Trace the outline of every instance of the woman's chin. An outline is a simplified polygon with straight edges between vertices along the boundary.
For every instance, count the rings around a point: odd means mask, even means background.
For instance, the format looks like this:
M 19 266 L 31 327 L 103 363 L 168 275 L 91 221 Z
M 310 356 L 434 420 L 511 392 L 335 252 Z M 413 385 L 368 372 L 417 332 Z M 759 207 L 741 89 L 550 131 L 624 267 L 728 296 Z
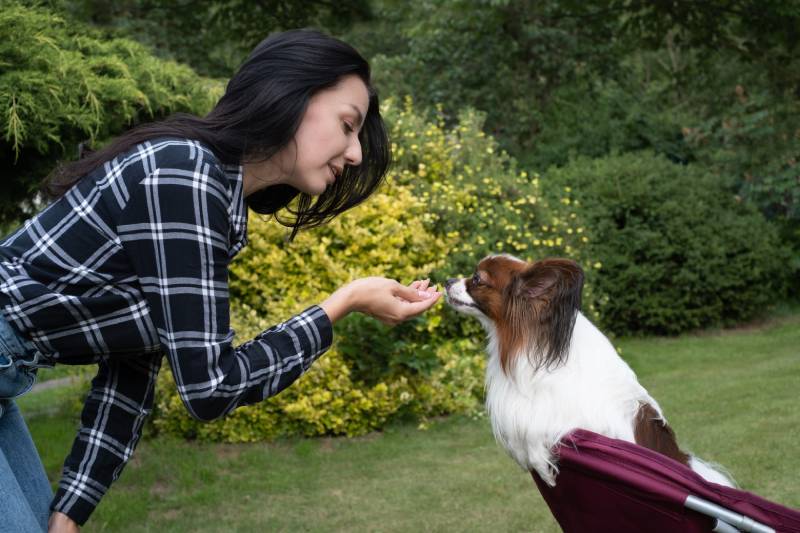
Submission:
M 330 179 L 319 179 L 314 181 L 309 180 L 295 185 L 295 188 L 301 192 L 311 196 L 318 196 L 322 194 L 331 187 L 332 187 L 333 183 Z

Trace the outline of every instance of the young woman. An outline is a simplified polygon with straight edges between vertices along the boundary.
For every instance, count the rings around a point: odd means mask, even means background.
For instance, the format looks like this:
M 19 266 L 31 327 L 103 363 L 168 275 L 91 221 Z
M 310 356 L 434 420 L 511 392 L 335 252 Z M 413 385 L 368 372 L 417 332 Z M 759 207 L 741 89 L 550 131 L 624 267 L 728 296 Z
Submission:
M 247 208 L 269 215 L 288 207 L 293 237 L 299 229 L 316 226 L 365 200 L 378 187 L 389 164 L 388 143 L 366 61 L 350 46 L 318 32 L 294 31 L 270 36 L 257 47 L 229 83 L 222 99 L 206 117 L 180 116 L 129 131 L 103 149 L 57 170 L 50 186 L 61 197 L 0 243 L 0 460 L 0 515 L 4 531 L 40 531 L 49 525 L 51 531 L 76 531 L 87 519 L 130 458 L 152 406 L 154 382 L 165 353 L 186 408 L 196 419 L 211 420 L 280 392 L 298 378 L 332 343 L 332 324 L 350 312 L 360 311 L 392 325 L 425 312 L 441 295 L 422 280 L 406 286 L 386 278 L 363 278 L 344 285 L 323 301 L 235 348 L 230 328 L 227 271 L 230 260 L 246 243 Z M 27 429 L 12 399 L 31 388 L 37 366 L 96 363 L 99 368 L 81 415 L 81 425 L 54 498 Z

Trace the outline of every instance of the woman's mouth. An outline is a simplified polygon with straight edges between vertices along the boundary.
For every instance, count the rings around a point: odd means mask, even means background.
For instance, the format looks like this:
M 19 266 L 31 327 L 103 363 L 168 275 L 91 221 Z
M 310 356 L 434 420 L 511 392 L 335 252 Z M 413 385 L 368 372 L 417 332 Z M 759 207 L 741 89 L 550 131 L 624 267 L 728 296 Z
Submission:
M 332 165 L 328 165 L 328 167 L 330 174 L 332 182 L 333 182 L 340 176 L 341 172 L 337 168 Z

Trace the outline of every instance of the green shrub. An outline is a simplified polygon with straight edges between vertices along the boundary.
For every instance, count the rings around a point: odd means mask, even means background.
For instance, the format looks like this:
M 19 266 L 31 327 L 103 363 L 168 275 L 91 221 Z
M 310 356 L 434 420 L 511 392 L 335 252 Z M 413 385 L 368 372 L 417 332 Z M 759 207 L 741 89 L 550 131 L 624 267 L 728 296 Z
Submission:
M 786 254 L 782 251 L 775 231 L 754 208 L 739 202 L 720 184 L 718 178 L 697 167 L 679 165 L 648 152 L 595 159 L 578 159 L 562 168 L 549 170 L 546 175 L 548 194 L 562 194 L 565 188 L 579 204 L 578 218 L 589 231 L 590 239 L 581 253 L 600 261 L 602 268 L 589 274 L 594 286 L 594 299 L 601 325 L 618 334 L 672 334 L 712 325 L 727 325 L 752 318 L 784 293 L 786 277 Z
M 85 141 L 101 143 L 138 122 L 161 118 L 175 112 L 206 113 L 222 94 L 223 86 L 220 82 L 199 77 L 188 67 L 154 57 L 146 47 L 126 39 L 109 39 L 81 24 L 63 18 L 44 8 L 27 7 L 8 0 L 0 13 L 0 102 L 0 170 L 3 175 L 3 194 L 0 200 L 0 222 L 23 217 L 35 209 L 30 202 L 41 181 L 60 159 L 76 157 L 78 143 Z

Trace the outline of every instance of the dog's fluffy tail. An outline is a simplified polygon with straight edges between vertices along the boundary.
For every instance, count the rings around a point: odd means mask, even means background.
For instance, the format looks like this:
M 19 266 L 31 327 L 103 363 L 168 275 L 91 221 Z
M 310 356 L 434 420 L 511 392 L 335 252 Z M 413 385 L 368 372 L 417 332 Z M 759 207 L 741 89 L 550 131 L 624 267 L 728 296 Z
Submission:
M 736 488 L 735 482 L 729 472 L 719 465 L 706 462 L 694 456 L 690 456 L 690 468 L 708 481 L 729 487 Z

